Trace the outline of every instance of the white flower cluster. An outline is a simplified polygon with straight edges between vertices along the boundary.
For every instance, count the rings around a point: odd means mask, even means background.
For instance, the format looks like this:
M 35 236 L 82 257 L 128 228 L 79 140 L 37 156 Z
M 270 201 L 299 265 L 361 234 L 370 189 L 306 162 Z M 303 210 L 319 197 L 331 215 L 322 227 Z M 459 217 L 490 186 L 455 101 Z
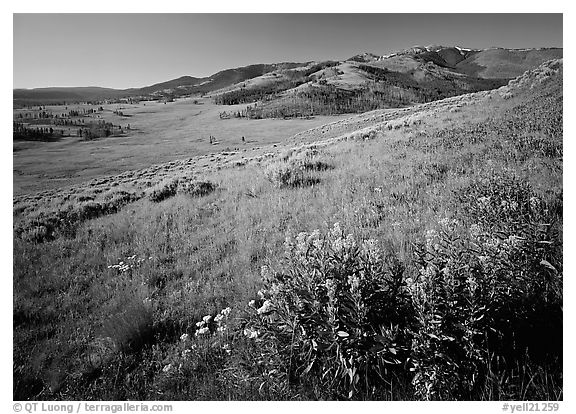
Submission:
M 109 269 L 115 269 L 122 273 L 126 272 L 139 266 L 139 265 L 147 260 L 152 260 L 152 257 L 147 258 L 136 258 L 136 255 L 132 255 L 123 260 L 116 264 L 106 266 Z
M 444 229 L 449 231 L 453 231 L 458 227 L 459 223 L 458 221 L 454 219 L 444 218 L 439 221 L 439 223 Z
M 259 315 L 264 314 L 270 312 L 273 308 L 272 302 L 269 300 L 265 300 L 263 304 L 260 308 L 257 309 L 257 312 Z
M 258 338 L 260 332 L 252 328 L 245 328 L 243 332 L 243 333 L 246 337 L 250 339 L 254 339 Z
M 348 276 L 348 282 L 350 290 L 352 294 L 359 292 L 360 288 L 361 280 L 359 276 L 355 274 Z
M 437 250 L 439 246 L 438 241 L 439 235 L 437 231 L 433 229 L 431 229 L 426 231 L 425 239 L 427 251 L 428 250 L 430 251 Z
M 345 238 L 339 223 L 337 221 L 332 228 L 331 235 L 331 246 L 335 253 L 339 253 L 343 251 L 347 251 L 357 246 L 352 234 L 348 234 Z
M 476 238 L 482 235 L 483 233 L 481 226 L 478 224 L 472 224 L 470 227 L 470 234 L 472 237 L 476 237 Z
M 491 199 L 491 197 L 487 196 L 482 196 L 484 197 L 479 197 L 477 200 L 479 207 L 483 209 L 487 209 L 489 207 Z
M 374 239 L 370 239 L 363 241 L 361 251 L 362 255 L 369 260 L 373 262 L 378 262 L 381 258 L 381 252 L 377 245 L 377 241 Z
M 227 323 L 228 317 L 231 311 L 231 307 L 226 307 L 228 308 L 223 309 L 214 319 L 218 326 L 217 327 L 217 332 L 222 333 L 226 331 L 227 329 Z
M 500 204 L 500 207 L 505 211 L 512 210 L 516 211 L 518 207 L 518 203 L 515 201 L 513 201 L 509 202 L 505 200 L 502 200 Z
M 226 307 L 228 308 L 222 309 L 213 319 L 212 315 L 207 315 L 202 318 L 202 320 L 196 323 L 196 327 L 198 328 L 195 333 L 195 336 L 200 336 L 210 334 L 210 329 L 209 325 L 212 320 L 216 323 L 216 331 L 223 334 L 227 329 L 227 321 L 229 316 L 231 312 L 231 307 Z

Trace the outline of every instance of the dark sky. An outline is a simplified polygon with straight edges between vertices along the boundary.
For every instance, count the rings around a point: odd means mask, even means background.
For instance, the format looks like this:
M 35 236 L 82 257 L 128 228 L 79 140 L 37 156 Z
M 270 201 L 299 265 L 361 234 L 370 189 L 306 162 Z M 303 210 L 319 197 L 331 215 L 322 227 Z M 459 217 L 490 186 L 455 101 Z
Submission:
M 221 70 L 250 64 L 331 59 L 343 59 L 365 51 L 383 54 L 417 45 L 441 44 L 475 48 L 485 48 L 495 46 L 510 48 L 562 47 L 562 14 L 14 14 L 14 89 L 53 86 L 98 86 L 119 88 L 140 87 L 186 75 L 200 77 L 210 75 Z

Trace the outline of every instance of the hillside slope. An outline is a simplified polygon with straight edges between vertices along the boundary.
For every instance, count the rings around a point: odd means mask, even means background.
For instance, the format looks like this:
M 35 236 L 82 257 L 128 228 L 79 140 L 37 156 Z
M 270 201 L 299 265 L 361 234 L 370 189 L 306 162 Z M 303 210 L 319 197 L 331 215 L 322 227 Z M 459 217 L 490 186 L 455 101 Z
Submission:
M 562 60 L 550 61 L 498 90 L 473 93 L 407 108 L 373 111 L 307 131 L 284 144 L 266 148 L 249 159 L 243 154 L 227 154 L 226 163 L 215 159 L 210 170 L 198 170 L 190 159 L 172 162 L 89 183 L 82 187 L 14 199 L 13 390 L 14 400 L 345 400 L 562 400 L 563 248 L 563 99 Z
M 303 67 L 270 72 L 259 81 L 237 84 L 213 93 L 217 103 L 224 104 L 259 103 L 258 108 L 250 106 L 236 116 L 252 118 L 313 116 L 319 114 L 333 114 L 363 112 L 375 109 L 401 107 L 482 90 L 494 89 L 504 85 L 511 79 L 551 58 L 562 57 L 562 49 L 533 49 L 521 50 L 499 49 L 475 50 L 456 47 L 432 46 L 417 47 L 383 56 L 367 53 L 354 56 L 343 62 L 313 62 Z

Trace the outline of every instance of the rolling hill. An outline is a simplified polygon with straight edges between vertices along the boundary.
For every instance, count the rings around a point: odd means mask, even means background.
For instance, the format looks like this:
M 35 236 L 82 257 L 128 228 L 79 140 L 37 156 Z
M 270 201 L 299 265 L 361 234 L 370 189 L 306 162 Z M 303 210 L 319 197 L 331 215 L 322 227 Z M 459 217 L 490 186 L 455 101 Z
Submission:
M 360 105 L 354 109 L 346 105 L 335 112 L 356 112 L 383 107 L 393 107 L 439 99 L 464 93 L 495 88 L 548 60 L 562 57 L 563 50 L 558 48 L 540 49 L 510 49 L 494 48 L 482 50 L 441 46 L 416 46 L 409 49 L 382 56 L 371 53 L 363 53 L 339 62 L 323 62 L 259 64 L 224 70 L 203 78 L 185 76 L 141 88 L 115 89 L 92 87 L 17 89 L 13 90 L 13 102 L 15 106 L 94 101 L 127 97 L 140 97 L 152 99 L 198 94 L 211 94 L 218 96 L 233 92 L 231 102 L 252 103 L 259 100 L 274 101 L 270 114 L 277 114 L 276 108 L 299 94 L 303 105 L 309 105 L 320 94 L 323 101 L 332 99 L 382 102 L 377 105 Z M 316 111 L 322 113 L 334 112 L 323 102 Z M 295 114 L 303 113 L 297 108 L 289 112 Z M 222 103 L 226 103 L 227 99 L 221 99 Z
M 13 101 L 15 106 L 94 101 L 140 96 L 154 98 L 169 96 L 173 97 L 184 95 L 205 93 L 260 76 L 266 73 L 284 68 L 300 67 L 301 63 L 279 63 L 277 64 L 259 64 L 220 71 L 209 77 L 199 78 L 186 76 L 140 88 L 118 89 L 91 87 L 58 87 L 27 89 L 14 89 L 13 94 Z

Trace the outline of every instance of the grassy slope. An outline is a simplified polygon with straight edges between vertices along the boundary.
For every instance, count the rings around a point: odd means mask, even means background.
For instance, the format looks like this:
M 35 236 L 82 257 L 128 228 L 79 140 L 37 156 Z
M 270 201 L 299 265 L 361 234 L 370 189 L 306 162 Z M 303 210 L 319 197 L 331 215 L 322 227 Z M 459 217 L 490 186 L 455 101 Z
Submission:
M 14 240 L 14 399 L 188 399 L 319 398 L 292 390 L 275 390 L 258 376 L 249 346 L 236 339 L 231 357 L 206 360 L 182 379 L 163 371 L 168 361 L 181 351 L 180 334 L 194 332 L 194 323 L 206 314 L 230 305 L 233 317 L 240 317 L 262 283 L 259 277 L 259 266 L 276 262 L 281 258 L 285 233 L 329 228 L 335 221 L 361 235 L 381 239 L 384 249 L 409 263 L 412 243 L 421 240 L 425 231 L 436 226 L 439 219 L 460 214 L 454 194 L 476 178 L 508 169 L 532 184 L 543 200 L 557 203 L 562 191 L 562 157 L 541 155 L 535 148 L 518 146 L 524 131 L 508 128 L 515 107 L 528 102 L 528 110 L 519 114 L 524 123 L 536 113 L 557 116 L 562 104 L 542 106 L 542 96 L 556 102 L 562 83 L 550 83 L 542 94 L 533 91 L 504 101 L 498 93 L 484 94 L 477 104 L 472 97 L 443 108 L 428 107 L 419 124 L 398 122 L 399 128 L 382 127 L 368 141 L 346 140 L 339 133 L 324 152 L 334 169 L 316 173 L 319 183 L 311 187 L 277 189 L 264 179 L 261 165 L 217 171 L 209 178 L 221 188 L 205 198 L 176 197 L 155 205 L 143 199 L 112 215 L 85 222 L 73 237 L 40 244 Z M 123 344 L 123 335 L 141 325 L 139 316 L 150 309 L 154 326 L 136 351 L 119 352 L 113 344 Z M 137 270 L 122 272 L 107 267 L 133 255 L 146 259 Z M 410 398 L 410 393 L 396 383 L 391 392 L 379 398 Z M 552 397 L 557 388 L 542 397 Z M 235 378 L 224 373 L 239 373 Z
M 562 58 L 563 53 L 563 49 L 536 49 L 528 51 L 521 51 L 502 49 L 490 49 L 481 51 L 458 63 L 455 67 L 461 72 L 484 78 L 513 78 L 520 75 L 526 71 L 536 67 L 548 60 Z

